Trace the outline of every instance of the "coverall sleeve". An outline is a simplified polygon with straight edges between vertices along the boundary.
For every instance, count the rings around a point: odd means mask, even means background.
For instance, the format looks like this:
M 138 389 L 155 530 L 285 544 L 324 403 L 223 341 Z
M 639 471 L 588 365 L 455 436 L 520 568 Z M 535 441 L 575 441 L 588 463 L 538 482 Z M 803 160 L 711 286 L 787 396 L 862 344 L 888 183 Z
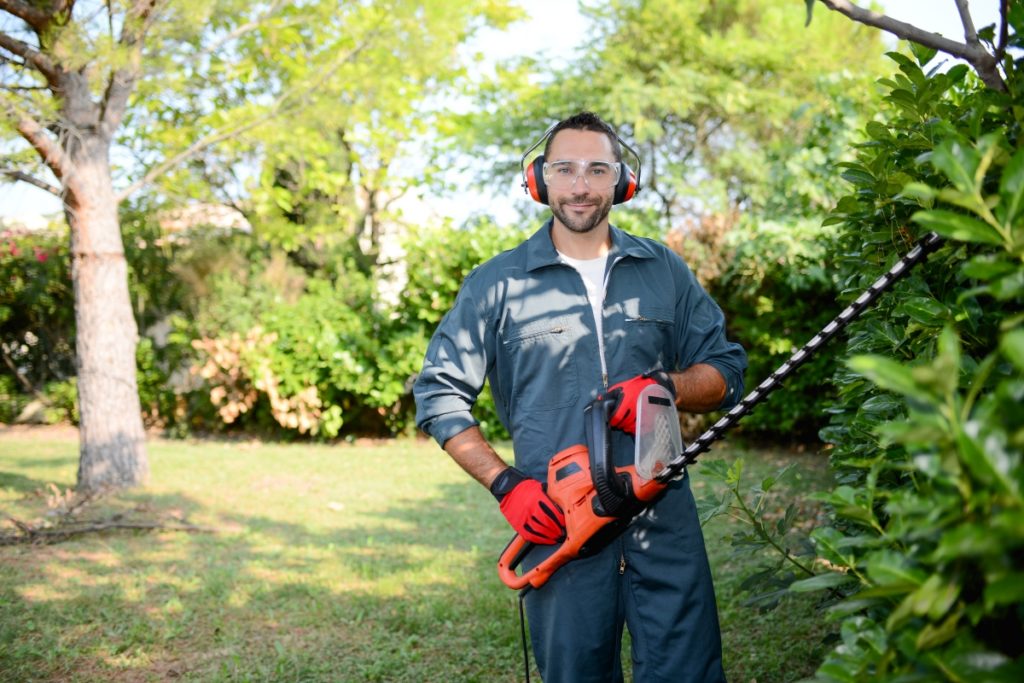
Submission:
M 422 369 L 413 386 L 413 393 L 417 408 L 416 419 L 417 426 L 430 435 L 443 447 L 447 440 L 478 423 L 470 412 L 483 386 L 493 361 L 494 336 L 489 331 L 488 316 L 473 289 L 478 279 L 476 270 L 464 282 L 451 310 L 444 316 L 429 343 Z
M 725 318 L 719 306 L 703 288 L 686 264 L 680 258 L 675 265 L 681 270 L 675 281 L 680 283 L 676 303 L 676 323 L 675 336 L 678 346 L 679 370 L 701 363 L 711 365 L 721 373 L 726 383 L 726 396 L 720 408 L 725 409 L 731 408 L 742 399 L 744 387 L 744 375 L 747 365 L 747 355 L 738 343 L 730 342 L 725 336 Z

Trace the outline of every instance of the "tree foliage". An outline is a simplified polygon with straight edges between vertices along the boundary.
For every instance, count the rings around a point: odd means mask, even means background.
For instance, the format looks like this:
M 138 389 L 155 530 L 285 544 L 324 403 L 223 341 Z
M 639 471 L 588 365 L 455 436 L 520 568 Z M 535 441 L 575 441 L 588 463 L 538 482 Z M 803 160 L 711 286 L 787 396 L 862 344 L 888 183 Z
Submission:
M 497 149 L 508 163 L 494 166 L 494 174 L 506 177 L 533 140 L 553 122 L 580 109 L 594 110 L 616 125 L 621 135 L 637 148 L 643 159 L 644 190 L 634 204 L 655 207 L 663 219 L 663 231 L 683 218 L 757 206 L 765 201 L 772 144 L 802 138 L 816 124 L 815 111 L 832 111 L 833 96 L 846 91 L 857 95 L 880 65 L 871 56 L 881 52 L 877 33 L 835 17 L 824 17 L 809 30 L 802 29 L 800 9 L 787 0 L 718 2 L 609 0 L 585 9 L 594 24 L 594 37 L 588 48 L 562 69 L 551 69 L 545 60 L 528 58 L 500 69 L 498 80 L 480 87 L 480 110 L 466 116 L 467 130 L 458 143 L 491 157 Z M 830 50 L 817 49 L 826 42 Z

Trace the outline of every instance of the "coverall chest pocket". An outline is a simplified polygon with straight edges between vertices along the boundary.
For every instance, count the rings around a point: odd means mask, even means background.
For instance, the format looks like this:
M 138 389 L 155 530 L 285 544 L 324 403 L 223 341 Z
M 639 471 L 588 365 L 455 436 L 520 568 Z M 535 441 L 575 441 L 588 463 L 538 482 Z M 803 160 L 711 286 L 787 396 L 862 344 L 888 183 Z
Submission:
M 503 333 L 503 343 L 508 363 L 508 373 L 511 379 L 509 388 L 514 410 L 527 412 L 557 409 L 575 404 L 579 396 L 579 375 L 574 350 L 582 334 L 582 329 L 570 320 L 560 318 L 543 320 L 520 324 L 510 324 Z
M 626 323 L 627 342 L 631 360 L 643 371 L 661 368 L 671 369 L 673 364 L 672 351 L 672 337 L 674 325 L 674 311 L 669 308 L 641 304 L 631 311 L 627 310 Z

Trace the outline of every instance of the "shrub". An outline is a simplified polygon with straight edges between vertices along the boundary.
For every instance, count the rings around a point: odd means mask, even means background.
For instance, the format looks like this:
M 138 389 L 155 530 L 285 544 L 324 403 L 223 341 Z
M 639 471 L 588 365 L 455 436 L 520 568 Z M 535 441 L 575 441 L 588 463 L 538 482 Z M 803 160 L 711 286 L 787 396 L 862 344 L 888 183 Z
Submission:
M 7 386 L 23 398 L 9 399 L 15 403 L 22 403 L 26 397 L 43 395 L 47 384 L 66 380 L 75 374 L 74 351 L 74 316 L 66 230 L 53 230 L 30 233 L 3 232 L 0 238 L 0 322 L 0 375 L 11 379 Z M 5 410 L 8 414 L 18 415 L 14 410 Z
M 850 329 L 848 349 L 853 356 L 838 376 L 840 395 L 833 422 L 821 435 L 835 445 L 831 458 L 840 485 L 818 497 L 832 507 L 832 524 L 813 533 L 818 556 L 830 572 L 791 585 L 797 591 L 829 587 L 847 596 L 829 609 L 839 626 L 841 642 L 818 671 L 818 680 L 1019 680 L 1024 673 L 1024 457 L 1024 333 L 1021 314 L 1024 292 L 1024 161 L 1018 116 L 1024 84 L 1012 67 L 1008 95 L 979 88 L 962 66 L 927 75 L 907 57 L 893 54 L 902 73 L 885 81 L 888 120 L 867 124 L 869 140 L 843 172 L 856 191 L 840 201 L 832 220 L 841 227 L 837 255 L 845 267 L 844 290 L 858 292 L 927 229 L 944 235 L 946 244 Z

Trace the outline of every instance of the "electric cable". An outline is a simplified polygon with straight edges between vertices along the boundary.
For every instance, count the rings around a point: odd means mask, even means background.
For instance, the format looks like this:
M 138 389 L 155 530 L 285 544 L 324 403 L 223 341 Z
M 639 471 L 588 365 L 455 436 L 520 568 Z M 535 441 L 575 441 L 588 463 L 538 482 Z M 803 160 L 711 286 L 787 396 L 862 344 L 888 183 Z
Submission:
M 530 677 L 529 654 L 528 650 L 524 607 L 525 597 L 531 587 L 526 587 L 519 592 L 519 610 L 521 638 L 524 662 L 525 683 L 530 683 Z

